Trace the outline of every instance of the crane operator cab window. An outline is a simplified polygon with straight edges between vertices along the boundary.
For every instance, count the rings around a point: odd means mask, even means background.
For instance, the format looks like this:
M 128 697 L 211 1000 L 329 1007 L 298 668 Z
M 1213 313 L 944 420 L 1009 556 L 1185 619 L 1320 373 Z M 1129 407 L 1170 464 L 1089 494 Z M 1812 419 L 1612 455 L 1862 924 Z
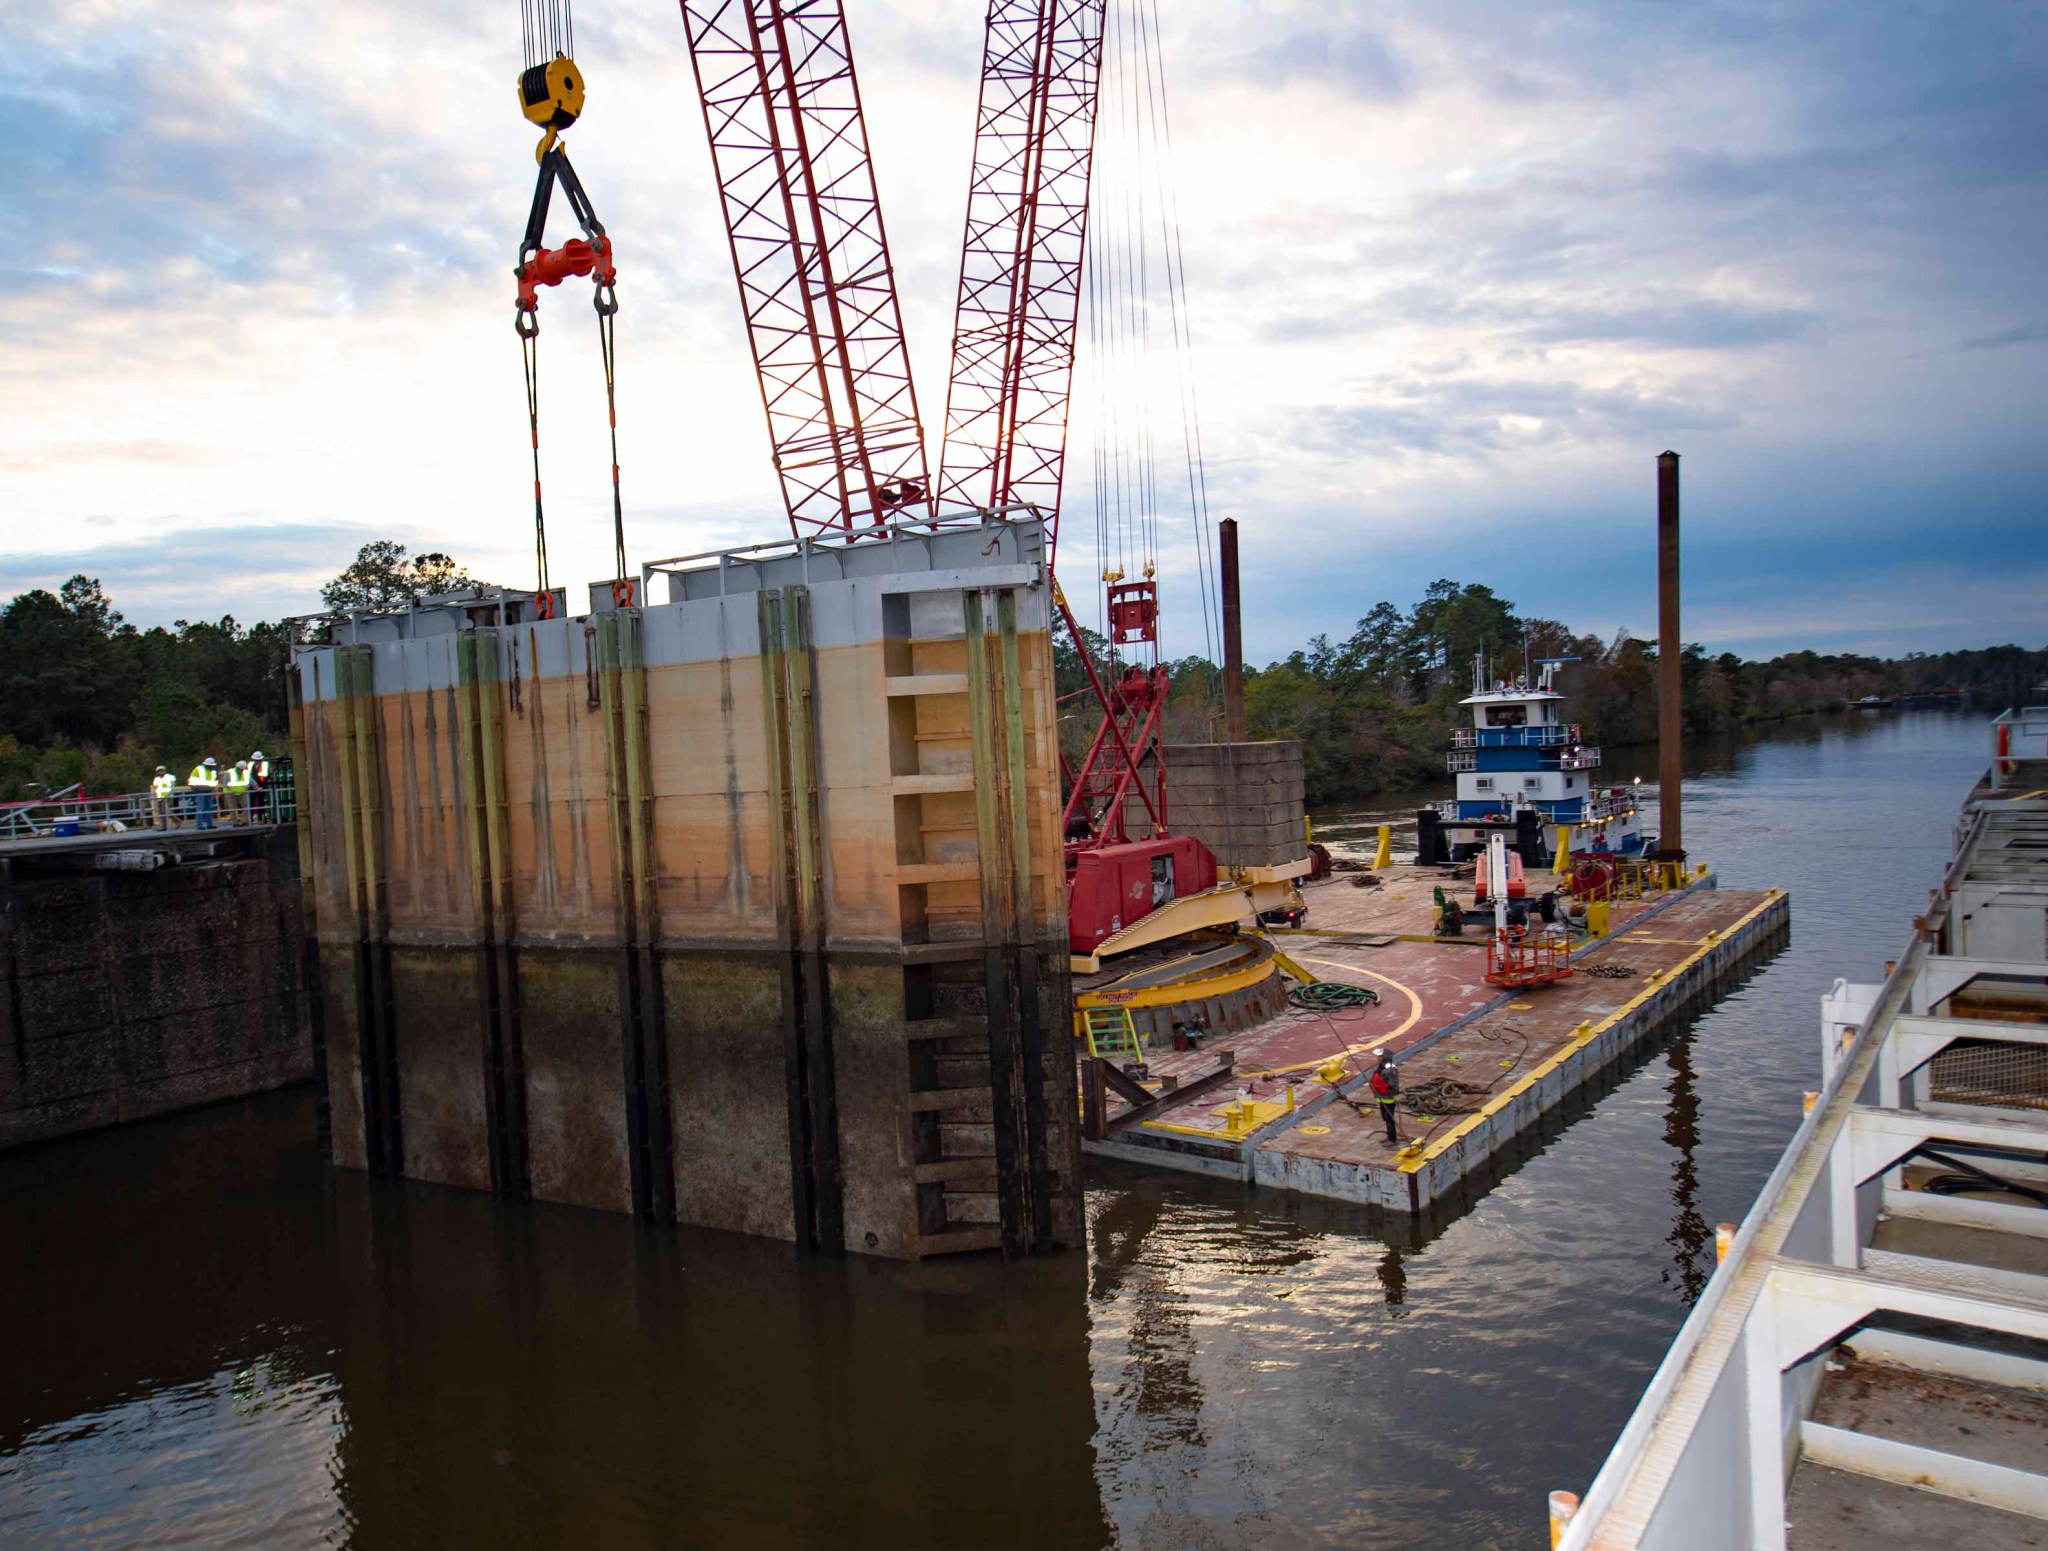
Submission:
M 1152 905 L 1155 910 L 1174 899 L 1174 882 L 1173 859 L 1170 855 L 1157 855 L 1151 859 L 1152 895 Z

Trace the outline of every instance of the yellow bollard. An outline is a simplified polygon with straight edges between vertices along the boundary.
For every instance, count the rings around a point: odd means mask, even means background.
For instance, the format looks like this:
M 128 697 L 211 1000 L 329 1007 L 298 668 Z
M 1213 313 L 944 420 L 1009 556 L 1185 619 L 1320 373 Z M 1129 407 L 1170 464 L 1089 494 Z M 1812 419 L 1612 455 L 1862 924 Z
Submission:
M 1550 1492 L 1548 1499 L 1550 1542 L 1553 1551 L 1559 1546 L 1580 1505 L 1580 1498 L 1574 1493 L 1560 1490 Z
M 1717 1264 L 1726 1258 L 1734 1242 L 1739 1226 L 1733 1223 L 1721 1223 L 1716 1225 L 1715 1236 Z
M 1384 870 L 1392 866 L 1392 850 L 1391 845 L 1392 827 L 1389 823 L 1378 826 L 1378 842 L 1373 864 L 1374 870 Z
M 1570 839 L 1571 825 L 1559 823 L 1556 827 L 1556 849 L 1552 867 L 1553 873 L 1560 876 L 1564 875 L 1570 871 Z
M 1586 919 L 1588 931 L 1591 936 L 1597 937 L 1606 935 L 1610 925 L 1610 902 L 1605 900 L 1595 900 L 1588 903 Z

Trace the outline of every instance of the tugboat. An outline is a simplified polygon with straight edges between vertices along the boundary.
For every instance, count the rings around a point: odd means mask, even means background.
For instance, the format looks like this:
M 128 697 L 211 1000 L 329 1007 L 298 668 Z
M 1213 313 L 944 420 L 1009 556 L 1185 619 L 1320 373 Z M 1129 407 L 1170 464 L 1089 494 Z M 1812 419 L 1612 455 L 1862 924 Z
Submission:
M 1486 851 L 1492 836 L 1500 832 L 1528 867 L 1548 866 L 1553 859 L 1556 826 L 1568 826 L 1572 856 L 1641 855 L 1648 847 L 1633 786 L 1599 786 L 1600 749 L 1583 746 L 1579 727 L 1560 720 L 1565 697 L 1554 687 L 1556 669 L 1571 658 L 1537 659 L 1538 678 L 1532 688 L 1526 677 L 1488 681 L 1484 657 L 1475 659 L 1473 692 L 1459 703 L 1471 708 L 1472 726 L 1455 730 L 1445 765 L 1456 777 L 1457 796 L 1418 812 L 1418 862 L 1439 864 L 1465 861 Z

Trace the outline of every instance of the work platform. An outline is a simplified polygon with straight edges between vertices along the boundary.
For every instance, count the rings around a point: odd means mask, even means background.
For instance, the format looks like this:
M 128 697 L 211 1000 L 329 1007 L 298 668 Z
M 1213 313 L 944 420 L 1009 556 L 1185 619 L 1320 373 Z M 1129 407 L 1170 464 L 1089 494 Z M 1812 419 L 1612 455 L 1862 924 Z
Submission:
M 1671 1018 L 1691 1008 L 1786 934 L 1790 899 L 1780 892 L 1719 891 L 1711 874 L 1694 875 L 1684 887 L 1615 903 L 1609 932 L 1573 946 L 1574 975 L 1564 984 L 1506 993 L 1485 982 L 1487 932 L 1437 939 L 1435 890 L 1454 888 L 1450 869 L 1399 865 L 1375 874 L 1371 887 L 1344 873 L 1304 888 L 1310 929 L 1273 934 L 1279 949 L 1318 980 L 1375 990 L 1377 1005 L 1328 1012 L 1294 1009 L 1192 1050 L 1149 1053 L 1147 1085 L 1189 1088 L 1189 1099 L 1159 1103 L 1139 1116 L 1128 1101 L 1109 1104 L 1105 1136 L 1083 1141 L 1088 1154 L 1226 1177 L 1405 1212 L 1422 1212 L 1502 1153 L 1509 1144 Z M 1435 1108 L 1398 1108 L 1399 1143 L 1390 1146 L 1365 1081 L 1377 1047 L 1394 1054 L 1404 1095 L 1435 1100 Z M 1318 1074 L 1340 1058 L 1346 1075 L 1334 1087 Z

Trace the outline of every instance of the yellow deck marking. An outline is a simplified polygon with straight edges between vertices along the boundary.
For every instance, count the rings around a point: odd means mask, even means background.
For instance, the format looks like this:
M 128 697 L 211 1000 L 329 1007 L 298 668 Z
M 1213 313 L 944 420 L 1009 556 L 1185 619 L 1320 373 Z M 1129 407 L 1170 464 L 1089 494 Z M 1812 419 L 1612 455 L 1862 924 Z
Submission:
M 1460 1123 L 1430 1142 L 1419 1156 L 1402 1158 L 1393 1165 L 1399 1172 L 1414 1173 L 1509 1104 L 1603 1032 L 1666 989 L 1675 977 L 1765 912 L 1790 896 L 1772 887 L 1761 902 L 1721 932 L 1714 943 L 1703 942 L 1675 964 L 1666 968 L 1658 981 L 1628 999 L 1596 1023 L 1585 1025 L 1585 1035 L 1568 1034 L 1563 1044 L 1522 1078 L 1487 1101 L 1478 1111 L 1464 1117 Z
M 1298 955 L 1303 963 L 1338 969 L 1371 978 L 1397 990 L 1407 998 L 1410 1010 L 1407 1018 L 1393 1030 L 1376 1036 L 1371 1042 L 1345 1044 L 1344 1055 L 1357 1055 L 1387 1043 L 1405 1033 L 1423 1017 L 1423 1005 L 1418 995 L 1410 988 L 1389 976 L 1355 966 Z M 1264 1068 L 1246 1075 L 1256 1078 L 1276 1076 L 1295 1071 L 1309 1070 L 1328 1064 L 1335 1054 L 1334 1050 L 1313 1059 L 1284 1066 Z

